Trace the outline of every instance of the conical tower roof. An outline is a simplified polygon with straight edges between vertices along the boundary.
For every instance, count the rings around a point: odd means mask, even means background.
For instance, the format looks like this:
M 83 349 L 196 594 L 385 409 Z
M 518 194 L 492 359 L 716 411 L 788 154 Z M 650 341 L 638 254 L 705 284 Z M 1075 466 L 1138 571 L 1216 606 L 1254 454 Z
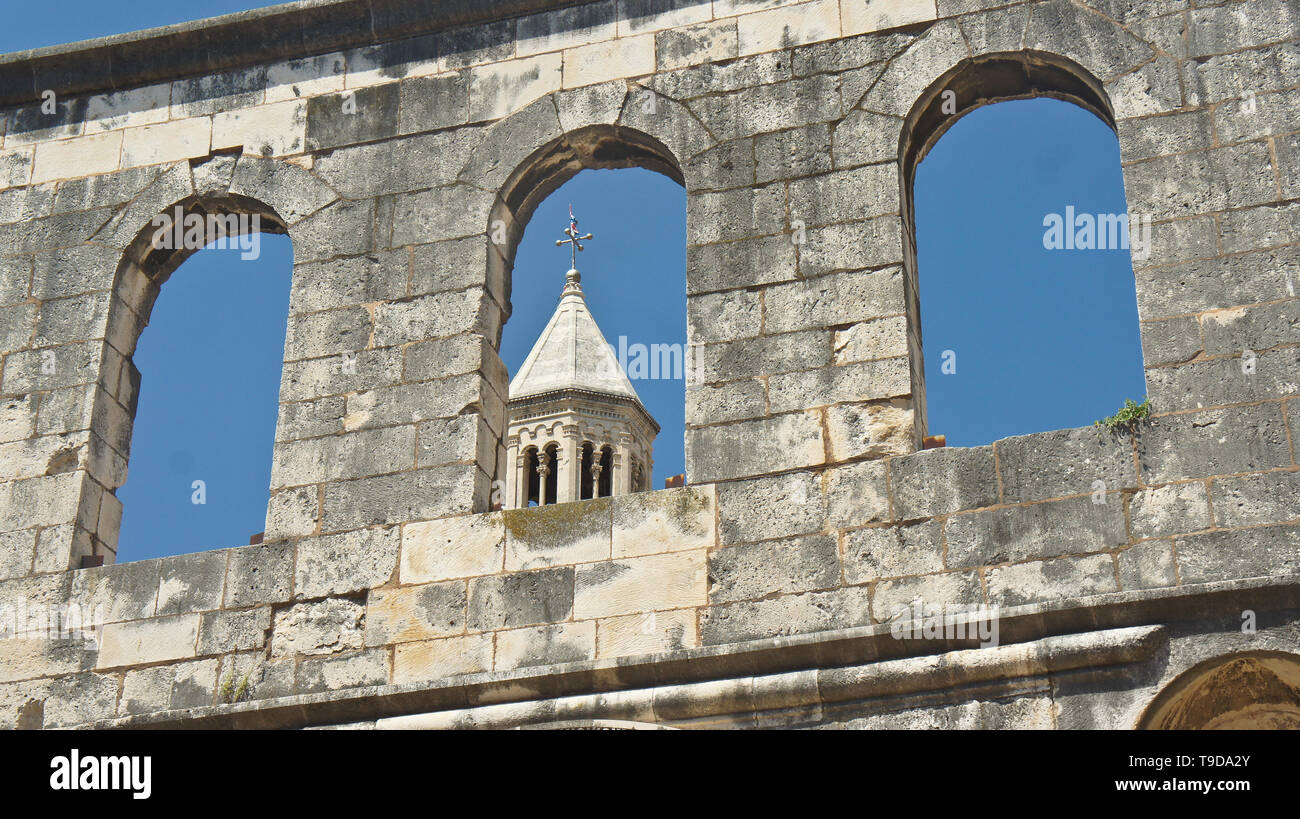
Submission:
M 511 400 L 563 390 L 577 390 L 632 399 L 640 405 L 640 400 L 588 308 L 579 283 L 580 277 L 576 270 L 570 270 L 558 307 L 510 384 L 509 396 Z

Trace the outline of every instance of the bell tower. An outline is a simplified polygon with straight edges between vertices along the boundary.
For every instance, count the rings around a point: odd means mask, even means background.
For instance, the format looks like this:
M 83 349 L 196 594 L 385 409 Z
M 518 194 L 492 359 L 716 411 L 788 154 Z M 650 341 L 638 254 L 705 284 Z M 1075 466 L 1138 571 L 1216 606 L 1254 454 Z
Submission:
M 557 308 L 510 384 L 508 406 L 506 508 L 519 508 L 625 494 L 650 489 L 653 464 L 653 442 L 661 428 L 647 412 L 586 305 L 575 257 L 592 234 L 580 235 L 570 207 L 570 224 L 556 246 L 571 245 L 571 262 Z

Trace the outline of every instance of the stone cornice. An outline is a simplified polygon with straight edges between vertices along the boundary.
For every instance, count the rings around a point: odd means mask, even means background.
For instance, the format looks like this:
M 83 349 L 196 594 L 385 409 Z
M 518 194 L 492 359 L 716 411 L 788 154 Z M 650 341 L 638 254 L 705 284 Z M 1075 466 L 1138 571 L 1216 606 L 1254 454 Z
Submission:
M 39 99 L 43 89 L 53 89 L 59 97 L 107 92 L 194 76 L 376 44 L 563 7 L 582 5 L 589 0 L 406 0 L 301 0 L 290 3 L 112 36 L 0 55 L 0 105 L 14 105 Z

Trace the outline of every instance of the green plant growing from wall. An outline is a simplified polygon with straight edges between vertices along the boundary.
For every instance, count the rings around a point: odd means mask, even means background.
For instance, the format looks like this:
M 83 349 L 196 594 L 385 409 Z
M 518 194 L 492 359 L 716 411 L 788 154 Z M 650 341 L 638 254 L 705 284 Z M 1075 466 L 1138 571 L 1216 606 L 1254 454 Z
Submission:
M 1150 400 L 1148 397 L 1139 405 L 1131 399 L 1125 399 L 1125 405 L 1112 416 L 1094 422 L 1094 427 L 1100 429 L 1104 428 L 1113 433 L 1124 432 L 1134 432 L 1139 422 L 1150 417 Z
M 257 669 L 257 665 L 252 665 L 237 681 L 234 669 L 229 670 L 218 689 L 218 693 L 221 701 L 228 704 L 242 701 L 251 697 L 252 689 L 251 677 Z

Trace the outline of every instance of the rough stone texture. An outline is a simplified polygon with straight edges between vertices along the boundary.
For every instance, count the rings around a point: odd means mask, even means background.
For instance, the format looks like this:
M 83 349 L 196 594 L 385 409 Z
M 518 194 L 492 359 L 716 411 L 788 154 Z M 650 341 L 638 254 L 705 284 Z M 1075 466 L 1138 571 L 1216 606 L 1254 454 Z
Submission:
M 0 726 L 57 727 L 111 720 L 192 719 L 321 718 L 305 694 L 344 710 L 347 690 L 512 674 L 490 707 L 555 714 L 553 664 L 578 664 L 602 715 L 752 727 L 1133 727 L 1154 697 L 1194 664 L 1246 650 L 1296 651 L 1298 393 L 1296 12 L 1288 0 L 1233 3 L 929 0 L 677 3 L 532 1 L 513 15 L 479 3 L 451 28 L 438 10 L 417 17 L 349 1 L 228 23 L 247 36 L 211 45 L 206 27 L 168 28 L 139 40 L 28 54 L 0 69 L 0 605 L 26 604 L 20 629 L 40 632 L 74 604 L 94 623 L 98 643 L 22 635 L 0 651 Z M 1025 51 L 1084 82 L 1006 92 L 1102 96 L 1081 101 L 1113 113 L 1129 207 L 1156 219 L 1151 256 L 1132 260 L 1152 418 L 1114 435 L 1089 428 L 1039 432 L 978 447 L 918 451 L 926 430 L 907 162 L 930 135 L 920 107 L 950 83 L 957 92 L 994 86 L 948 70 L 980 55 Z M 579 169 L 634 164 L 669 172 L 687 187 L 687 337 L 693 354 L 685 439 L 688 487 L 493 514 L 493 482 L 502 480 L 507 373 L 495 348 L 510 305 L 510 259 L 535 199 Z M 130 360 L 170 266 L 143 242 L 150 219 L 178 204 L 254 213 L 293 240 L 295 258 L 265 544 L 114 566 L 136 396 L 149 382 Z M 1034 606 L 1023 641 L 1093 634 L 1123 606 L 1148 606 L 1168 634 L 1140 658 L 1081 654 L 1068 675 L 1031 667 L 1030 648 L 997 689 L 885 695 L 866 686 L 850 705 L 822 700 L 838 672 L 863 658 L 842 656 L 844 630 L 879 629 L 911 605 Z M 885 640 L 925 668 L 981 667 L 945 646 Z M 734 644 L 776 639 L 766 650 L 811 690 L 748 674 L 759 660 Z M 301 32 L 339 25 L 344 7 L 359 14 L 333 53 L 311 53 Z M 60 85 L 55 115 L 41 114 L 32 76 Z M 233 689 L 244 679 L 257 716 L 231 716 Z M 639 673 L 656 687 L 647 710 L 623 686 Z M 1262 628 L 1247 641 L 1233 617 L 1257 607 Z M 887 659 L 852 673 L 897 683 Z M 1214 615 L 1207 585 L 1242 598 Z M 498 248 L 482 232 L 500 218 L 512 244 Z M 172 54 L 195 54 L 209 73 L 178 70 Z M 1057 82 L 1038 68 L 999 81 Z M 78 570 L 88 554 L 111 565 Z

